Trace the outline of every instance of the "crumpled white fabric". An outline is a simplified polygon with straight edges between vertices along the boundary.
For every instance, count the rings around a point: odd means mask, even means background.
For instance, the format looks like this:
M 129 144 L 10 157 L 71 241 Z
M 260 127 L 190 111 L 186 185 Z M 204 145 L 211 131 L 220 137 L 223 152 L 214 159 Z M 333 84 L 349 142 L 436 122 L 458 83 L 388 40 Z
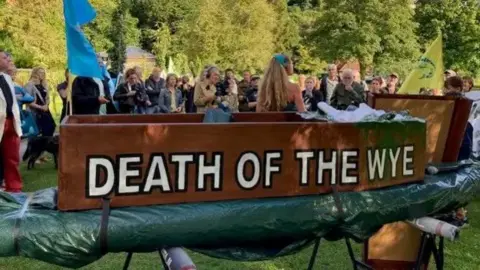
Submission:
M 373 109 L 364 103 L 360 104 L 359 108 L 353 111 L 342 111 L 336 109 L 324 102 L 320 102 L 318 105 L 319 110 L 323 111 L 332 121 L 337 122 L 342 122 L 346 123 L 353 122 L 359 122 L 363 120 L 368 117 L 377 118 L 387 113 L 383 110 L 377 110 Z M 396 115 L 393 120 L 401 120 L 406 118 L 401 115 Z

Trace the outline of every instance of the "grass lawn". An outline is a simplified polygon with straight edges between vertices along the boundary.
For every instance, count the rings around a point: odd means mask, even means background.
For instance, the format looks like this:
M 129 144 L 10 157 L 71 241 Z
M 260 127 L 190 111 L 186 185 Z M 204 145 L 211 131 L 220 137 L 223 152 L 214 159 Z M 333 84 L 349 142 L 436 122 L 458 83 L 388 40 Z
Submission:
M 470 220 L 470 227 L 462 231 L 459 241 L 454 243 L 448 242 L 446 250 L 446 269 L 465 270 L 480 269 L 480 200 L 471 204 L 468 208 L 468 216 Z M 211 258 L 193 253 L 189 253 L 199 270 L 216 269 L 222 270 L 233 269 L 259 270 L 306 269 L 312 248 L 309 248 L 295 255 L 270 261 L 249 263 L 225 261 Z M 320 248 L 315 269 L 351 269 L 347 251 L 343 241 L 338 242 L 322 242 Z M 52 164 L 38 165 L 34 171 L 26 171 L 22 165 L 22 170 L 25 187 L 25 191 L 34 191 L 56 185 L 56 174 Z M 1 258 L 0 263 L 0 269 L 45 269 L 52 270 L 61 268 L 38 261 L 24 258 Z M 126 255 L 122 254 L 108 254 L 100 260 L 82 269 L 121 269 Z M 159 256 L 155 253 L 149 254 L 134 254 L 131 264 L 130 269 L 159 269 Z M 360 257 L 360 245 L 355 245 L 356 252 Z

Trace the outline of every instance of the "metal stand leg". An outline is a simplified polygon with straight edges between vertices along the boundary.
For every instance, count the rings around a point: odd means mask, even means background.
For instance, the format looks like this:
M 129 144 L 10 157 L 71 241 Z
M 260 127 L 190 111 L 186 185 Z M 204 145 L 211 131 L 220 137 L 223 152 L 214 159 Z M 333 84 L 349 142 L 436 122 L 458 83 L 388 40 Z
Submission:
M 374 270 L 373 268 L 366 264 L 360 261 L 356 260 L 355 256 L 350 240 L 347 238 L 345 238 L 345 240 L 347 247 L 348 251 L 352 264 L 354 270 L 358 270 L 360 268 L 358 268 L 359 266 L 364 269 L 373 270 Z
M 123 270 L 127 270 L 130 264 L 133 254 L 132 252 L 128 252 L 127 255 L 123 268 Z
M 168 266 L 168 262 L 167 262 L 163 252 L 165 251 L 165 253 L 167 252 L 163 249 L 160 250 L 158 250 L 159 255 L 161 259 L 162 264 L 165 270 L 170 270 L 170 267 Z
M 425 250 L 430 239 L 431 239 L 429 234 L 425 233 L 422 233 L 420 248 L 419 252 L 417 256 L 415 267 L 414 269 L 416 270 L 420 270 L 423 262 L 424 262 L 424 258 Z
M 438 237 L 440 238 L 439 242 L 439 246 L 437 249 L 435 238 L 433 240 L 432 251 L 436 265 L 436 269 L 439 270 L 443 270 L 444 268 L 444 255 L 443 251 L 444 245 L 444 238 L 442 237 Z
M 440 237 L 439 244 L 439 258 L 440 262 L 436 264 L 441 266 L 441 268 L 436 268 L 442 270 L 443 270 L 444 264 L 444 258 L 445 260 L 444 253 L 444 237 Z
M 307 269 L 310 270 L 312 270 L 314 266 L 316 258 L 318 251 L 321 238 L 317 238 L 315 241 L 314 247 L 310 260 L 309 265 Z

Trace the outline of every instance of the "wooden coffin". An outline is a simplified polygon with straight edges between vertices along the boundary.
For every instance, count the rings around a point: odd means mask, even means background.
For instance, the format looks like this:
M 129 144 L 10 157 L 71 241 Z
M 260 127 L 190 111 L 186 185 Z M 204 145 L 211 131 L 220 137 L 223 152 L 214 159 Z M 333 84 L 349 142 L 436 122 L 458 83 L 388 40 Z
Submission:
M 472 105 L 472 101 L 464 98 L 439 96 L 407 95 L 374 95 L 369 97 L 369 103 L 372 108 L 390 111 L 397 111 L 408 110 L 412 116 L 427 119 L 427 146 L 426 163 L 456 162 L 458 158 L 461 145 Z M 381 230 L 369 239 L 365 245 L 364 254 L 364 261 L 378 270 L 405 270 L 413 269 L 420 246 L 421 232 L 406 222 L 397 222 L 390 224 L 384 225 Z M 422 263 L 422 269 L 426 269 L 428 265 L 428 255 Z
M 424 176 L 426 124 L 421 121 L 346 124 L 342 123 L 306 122 L 296 114 L 286 113 L 269 113 L 261 114 L 242 113 L 233 115 L 234 123 L 204 123 L 202 114 L 139 115 L 85 116 L 69 116 L 60 126 L 60 145 L 58 206 L 60 210 L 80 210 L 100 208 L 102 198 L 111 198 L 111 207 L 153 205 L 260 198 L 301 196 L 332 192 L 332 185 L 337 185 L 339 191 L 361 191 L 414 182 L 422 181 Z

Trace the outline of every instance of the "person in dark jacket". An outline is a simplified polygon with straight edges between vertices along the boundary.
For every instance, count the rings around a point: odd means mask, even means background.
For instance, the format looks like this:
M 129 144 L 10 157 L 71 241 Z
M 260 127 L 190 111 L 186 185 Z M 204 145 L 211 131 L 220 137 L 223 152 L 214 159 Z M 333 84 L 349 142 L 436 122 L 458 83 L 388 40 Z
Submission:
M 158 113 L 159 98 L 161 91 L 165 86 L 165 81 L 161 76 L 161 69 L 157 67 L 155 67 L 152 71 L 152 73 L 150 77 L 145 81 L 145 90 L 151 104 L 150 106 L 146 108 L 146 113 L 149 114 Z
M 188 113 L 194 113 L 196 112 L 196 108 L 194 102 L 194 88 L 190 83 L 190 78 L 187 76 L 183 76 L 182 79 L 183 84 L 182 85 L 182 89 L 183 99 L 185 103 L 184 108 L 185 106 L 185 112 Z
M 57 90 L 62 100 L 62 110 L 61 114 L 60 121 L 61 122 L 67 114 L 68 107 L 67 100 L 67 92 L 69 76 L 69 71 L 67 68 L 65 71 L 65 81 L 57 85 Z
M 322 78 L 320 83 L 320 87 L 319 90 L 325 98 L 326 102 L 330 103 L 331 98 L 333 95 L 334 90 L 337 85 L 337 84 L 341 82 L 341 78 L 338 75 L 337 65 L 332 64 L 328 66 L 328 75 Z
M 349 69 L 343 71 L 342 76 L 342 81 L 335 87 L 330 103 L 331 106 L 339 110 L 345 110 L 351 105 L 359 107 L 359 103 L 360 104 L 365 102 L 364 89 L 362 85 L 354 81 L 354 77 L 353 70 Z
M 243 101 L 246 106 L 244 110 L 244 111 L 251 112 L 255 112 L 256 110 L 258 94 L 258 84 L 260 80 L 260 77 L 256 76 L 254 76 L 251 81 L 251 85 L 250 89 L 246 91 L 245 96 Z M 239 102 L 241 105 L 240 101 Z
M 315 89 L 315 78 L 311 77 L 308 77 L 305 82 L 306 89 L 302 92 L 302 97 L 307 111 L 315 112 L 319 109 L 318 108 L 317 104 L 320 102 L 324 102 L 326 101 L 324 96 L 323 95 L 319 90 Z
M 125 82 L 119 85 L 114 95 L 114 100 L 119 101 L 119 105 L 120 113 L 127 114 L 135 113 L 135 106 L 150 106 L 151 104 L 145 91 L 145 88 L 143 88 L 143 83 L 139 83 L 139 80 L 135 69 L 128 69 L 125 76 L 126 80 Z
M 223 81 L 220 82 L 216 85 L 217 91 L 216 95 L 220 97 L 226 95 L 229 83 L 229 80 L 235 80 L 235 81 L 238 86 L 238 82 L 236 81 L 235 74 L 233 69 L 227 69 L 225 72 L 225 76 Z
M 74 79 L 72 87 L 72 114 L 88 115 L 90 114 L 94 115 L 98 115 L 100 112 L 100 107 L 102 104 L 106 104 L 110 102 L 107 92 L 101 95 L 100 91 L 100 87 L 98 83 L 92 78 L 79 76 Z

